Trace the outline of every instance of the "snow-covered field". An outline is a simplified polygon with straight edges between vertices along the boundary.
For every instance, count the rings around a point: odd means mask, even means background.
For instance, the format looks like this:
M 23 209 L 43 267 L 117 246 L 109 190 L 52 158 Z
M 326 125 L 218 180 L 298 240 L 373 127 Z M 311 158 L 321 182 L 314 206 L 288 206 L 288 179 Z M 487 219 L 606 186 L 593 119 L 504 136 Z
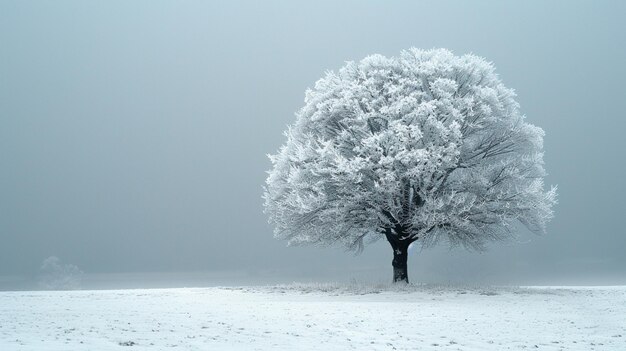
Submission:
M 379 286 L 317 284 L 295 284 L 285 286 L 229 288 L 200 288 L 47 292 L 0 292 L 0 350 L 164 350 L 171 349 L 194 350 L 516 350 L 626 350 L 626 287 L 556 287 L 502 288 L 415 286 L 402 289 Z

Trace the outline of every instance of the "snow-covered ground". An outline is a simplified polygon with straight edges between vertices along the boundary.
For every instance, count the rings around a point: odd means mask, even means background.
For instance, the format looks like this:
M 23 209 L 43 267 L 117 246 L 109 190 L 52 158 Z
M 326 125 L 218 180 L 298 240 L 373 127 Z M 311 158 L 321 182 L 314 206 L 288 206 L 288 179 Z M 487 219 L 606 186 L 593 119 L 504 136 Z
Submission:
M 207 288 L 79 291 L 0 292 L 0 350 L 113 350 L 117 349 L 158 350 L 174 349 L 193 350 L 518 350 L 626 350 L 626 287 L 551 287 L 501 288 L 416 286 L 401 289 L 378 286 L 318 284 L 294 284 L 271 287 Z

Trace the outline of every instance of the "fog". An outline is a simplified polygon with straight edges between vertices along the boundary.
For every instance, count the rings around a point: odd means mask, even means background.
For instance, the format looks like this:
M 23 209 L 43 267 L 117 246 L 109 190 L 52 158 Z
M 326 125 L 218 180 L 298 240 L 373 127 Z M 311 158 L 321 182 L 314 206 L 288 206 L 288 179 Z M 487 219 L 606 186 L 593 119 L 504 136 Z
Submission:
M 2 1 L 0 9 L 0 289 L 33 287 L 43 261 L 53 255 L 85 272 L 84 287 L 158 285 L 253 284 L 299 280 L 391 280 L 391 249 L 383 239 L 357 256 L 340 248 L 290 247 L 275 239 L 262 209 L 262 188 L 270 163 L 265 154 L 274 153 L 284 141 L 283 132 L 303 103 L 304 91 L 326 72 L 373 53 L 392 56 L 407 48 L 448 48 L 456 54 L 473 53 L 492 61 L 506 86 L 514 88 L 528 121 L 545 129 L 546 184 L 559 186 L 559 201 L 546 235 L 536 236 L 521 229 L 520 241 L 493 245 L 483 254 L 444 247 L 410 252 L 409 272 L 412 282 L 449 282 L 507 284 L 626 284 L 626 239 L 623 228 L 625 156 L 626 143 L 624 109 L 626 66 L 624 3 L 615 1 L 485 2 L 282 1 L 176 2 L 154 1 L 56 2 Z

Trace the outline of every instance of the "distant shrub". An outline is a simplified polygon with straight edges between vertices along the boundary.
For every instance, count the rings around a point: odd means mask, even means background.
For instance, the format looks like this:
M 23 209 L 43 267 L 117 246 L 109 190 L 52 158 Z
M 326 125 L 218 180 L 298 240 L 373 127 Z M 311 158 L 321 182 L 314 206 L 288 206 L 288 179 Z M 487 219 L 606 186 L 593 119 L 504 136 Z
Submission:
M 42 289 L 49 290 L 71 290 L 80 289 L 83 272 L 78 267 L 72 264 L 63 264 L 59 258 L 55 256 L 52 256 L 45 259 L 42 263 L 40 268 L 39 285 Z

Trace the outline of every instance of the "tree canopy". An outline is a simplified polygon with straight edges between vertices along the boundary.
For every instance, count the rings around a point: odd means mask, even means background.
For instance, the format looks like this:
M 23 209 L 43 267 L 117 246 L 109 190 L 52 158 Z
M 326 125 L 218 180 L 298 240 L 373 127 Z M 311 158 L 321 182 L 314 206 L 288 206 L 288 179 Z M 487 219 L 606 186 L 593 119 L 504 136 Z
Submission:
M 487 242 L 509 238 L 514 234 L 515 222 L 519 221 L 534 232 L 542 232 L 553 215 L 552 207 L 556 202 L 556 188 L 544 190 L 543 130 L 527 122 L 519 110 L 514 91 L 504 86 L 490 63 L 474 55 L 456 56 L 446 49 L 427 50 L 409 49 L 394 57 L 371 55 L 358 62 L 349 62 L 337 72 L 329 72 L 306 92 L 305 104 L 296 114 L 296 120 L 285 133 L 287 139 L 276 155 L 270 155 L 272 167 L 267 178 L 264 196 L 265 211 L 275 228 L 275 236 L 292 244 L 342 245 L 350 249 L 360 250 L 364 244 L 384 237 L 411 242 L 418 240 L 426 247 L 442 241 L 481 250 Z

